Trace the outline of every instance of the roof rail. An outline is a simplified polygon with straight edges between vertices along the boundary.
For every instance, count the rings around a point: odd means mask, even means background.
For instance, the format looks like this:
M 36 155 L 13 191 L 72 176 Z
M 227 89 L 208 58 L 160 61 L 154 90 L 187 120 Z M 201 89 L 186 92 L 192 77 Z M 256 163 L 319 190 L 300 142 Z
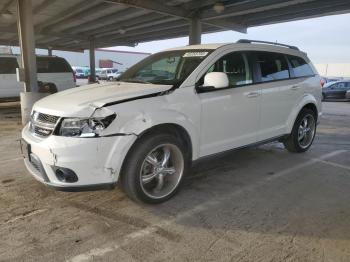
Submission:
M 258 43 L 274 45 L 285 47 L 296 50 L 299 50 L 299 48 L 295 46 L 288 45 L 275 42 L 264 41 L 256 40 L 241 39 L 236 42 L 237 43 Z

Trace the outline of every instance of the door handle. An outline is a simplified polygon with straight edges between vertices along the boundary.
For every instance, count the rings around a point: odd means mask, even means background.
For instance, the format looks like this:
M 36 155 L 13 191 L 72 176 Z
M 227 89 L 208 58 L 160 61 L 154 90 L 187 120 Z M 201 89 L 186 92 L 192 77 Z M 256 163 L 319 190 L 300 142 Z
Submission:
M 250 98 L 254 98 L 260 96 L 260 93 L 258 92 L 251 92 L 247 94 L 246 93 L 246 97 Z
M 301 87 L 299 85 L 295 85 L 290 88 L 292 90 L 297 90 Z

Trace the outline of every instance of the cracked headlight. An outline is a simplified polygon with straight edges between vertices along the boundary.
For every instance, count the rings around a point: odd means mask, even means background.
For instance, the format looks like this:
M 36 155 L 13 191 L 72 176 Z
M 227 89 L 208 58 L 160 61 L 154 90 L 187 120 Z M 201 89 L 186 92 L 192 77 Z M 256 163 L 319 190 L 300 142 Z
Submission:
M 76 137 L 95 137 L 100 136 L 101 132 L 110 125 L 112 121 L 116 118 L 116 113 L 111 115 L 103 118 L 64 118 L 61 123 L 58 132 L 57 132 L 59 136 Z

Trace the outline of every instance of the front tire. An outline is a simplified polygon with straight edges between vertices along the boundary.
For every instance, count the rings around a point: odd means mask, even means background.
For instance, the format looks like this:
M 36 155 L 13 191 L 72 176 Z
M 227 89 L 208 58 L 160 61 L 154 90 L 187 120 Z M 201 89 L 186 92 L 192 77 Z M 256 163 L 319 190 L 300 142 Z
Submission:
M 122 188 L 129 197 L 136 201 L 150 203 L 154 204 L 164 202 L 176 194 L 180 186 L 184 176 L 188 169 L 189 165 L 189 160 L 186 156 L 186 147 L 175 137 L 168 134 L 151 134 L 144 137 L 137 141 L 128 154 L 121 173 L 121 184 Z
M 296 153 L 301 153 L 307 151 L 311 146 L 313 142 L 315 136 L 316 130 L 316 116 L 315 112 L 309 109 L 303 108 L 299 114 L 295 122 L 291 133 L 284 142 L 284 146 L 288 151 Z

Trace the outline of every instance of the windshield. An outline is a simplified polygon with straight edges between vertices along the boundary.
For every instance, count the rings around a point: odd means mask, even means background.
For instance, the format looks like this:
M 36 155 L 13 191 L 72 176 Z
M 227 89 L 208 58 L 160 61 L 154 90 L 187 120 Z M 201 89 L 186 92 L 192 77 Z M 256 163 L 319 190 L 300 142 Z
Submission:
M 198 66 L 213 50 L 202 50 L 182 50 L 162 52 L 150 56 L 135 65 L 122 74 L 118 81 L 141 83 L 176 85 L 180 85 Z

